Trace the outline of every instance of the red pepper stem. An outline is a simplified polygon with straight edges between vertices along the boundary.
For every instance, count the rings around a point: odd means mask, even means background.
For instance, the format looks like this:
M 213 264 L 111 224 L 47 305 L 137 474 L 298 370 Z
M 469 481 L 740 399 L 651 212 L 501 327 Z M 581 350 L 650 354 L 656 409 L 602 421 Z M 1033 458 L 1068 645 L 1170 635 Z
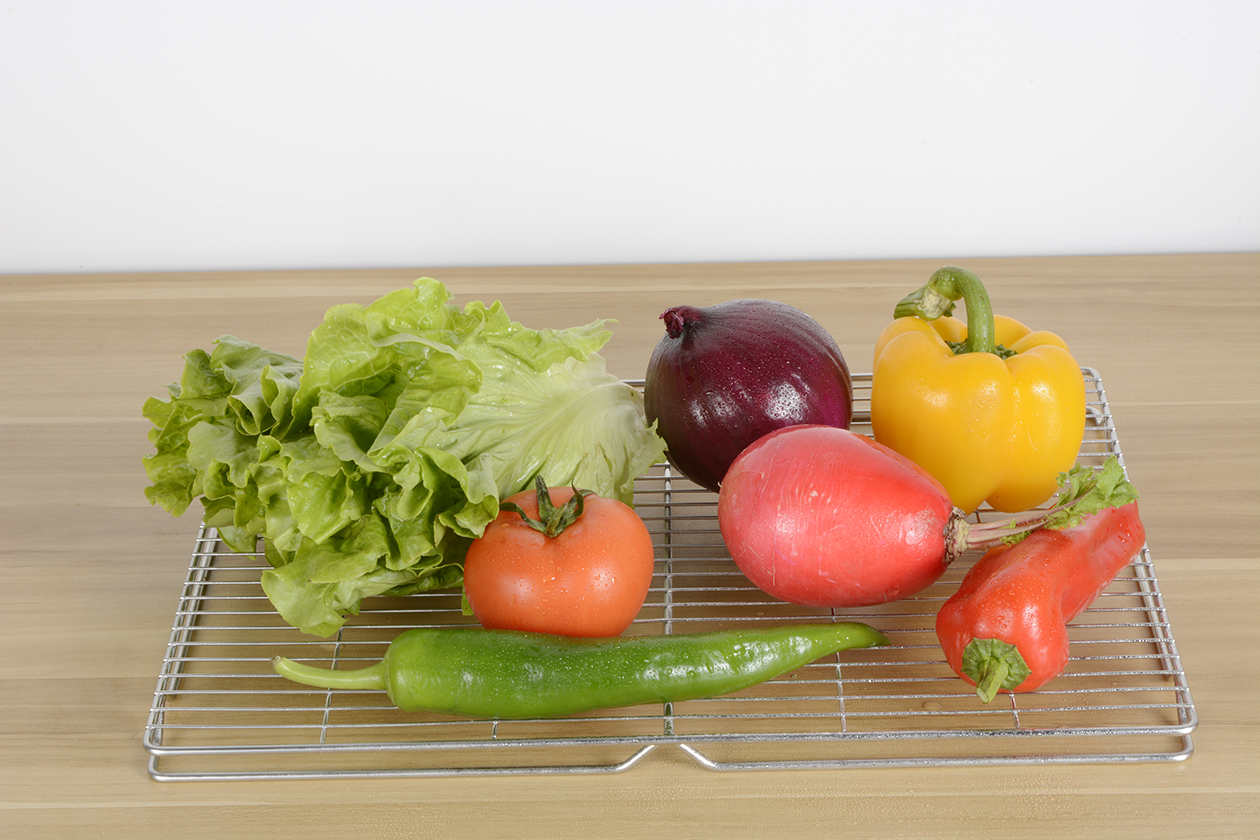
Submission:
M 1001 689 L 1013 690 L 1023 683 L 1032 672 L 1016 646 L 994 638 L 972 639 L 964 650 L 961 665 L 962 672 L 976 684 L 976 693 L 984 703 L 990 702 Z
M 918 290 L 902 299 L 895 308 L 894 317 L 914 316 L 930 321 L 951 314 L 955 306 L 954 302 L 962 298 L 966 312 L 967 337 L 958 353 L 997 353 L 994 318 L 991 301 L 983 284 L 974 272 L 955 266 L 944 266 L 933 273 L 928 282 Z
M 1010 670 L 1008 663 L 1001 659 L 990 661 L 988 668 L 984 670 L 982 678 L 976 687 L 977 694 L 984 703 L 991 702 L 1005 681 Z

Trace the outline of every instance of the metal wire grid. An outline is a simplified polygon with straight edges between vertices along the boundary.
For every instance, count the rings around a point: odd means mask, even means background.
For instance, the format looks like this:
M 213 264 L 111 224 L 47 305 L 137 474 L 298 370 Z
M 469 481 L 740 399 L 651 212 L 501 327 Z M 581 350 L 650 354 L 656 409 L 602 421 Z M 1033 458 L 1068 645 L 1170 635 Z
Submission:
M 1064 673 L 1038 692 L 982 702 L 944 663 L 933 629 L 934 615 L 978 555 L 966 554 L 929 590 L 893 604 L 844 612 L 801 608 L 776 601 L 751 585 L 730 561 L 715 523 L 716 497 L 658 465 L 636 483 L 636 508 L 653 532 L 658 559 L 651 593 L 630 633 L 672 633 L 804 621 L 860 620 L 873 624 L 893 639 L 891 647 L 843 652 L 752 689 L 722 698 L 620 709 L 552 720 L 484 721 L 398 711 L 381 692 L 311 689 L 274 675 L 269 662 L 277 654 L 332 667 L 358 667 L 379 659 L 390 641 L 406 627 L 467 625 L 457 591 L 368 600 L 335 638 L 321 639 L 300 633 L 279 619 L 260 588 L 263 555 L 231 553 L 204 525 L 199 530 L 144 733 L 150 774 L 156 780 L 264 779 L 621 772 L 660 747 L 672 747 L 711 770 L 1180 761 L 1190 757 L 1197 717 L 1147 547 L 1071 627 L 1072 657 Z M 1084 368 L 1090 418 L 1080 462 L 1098 466 L 1110 454 L 1123 458 L 1101 380 L 1095 370 Z M 869 375 L 855 377 L 855 431 L 869 431 Z

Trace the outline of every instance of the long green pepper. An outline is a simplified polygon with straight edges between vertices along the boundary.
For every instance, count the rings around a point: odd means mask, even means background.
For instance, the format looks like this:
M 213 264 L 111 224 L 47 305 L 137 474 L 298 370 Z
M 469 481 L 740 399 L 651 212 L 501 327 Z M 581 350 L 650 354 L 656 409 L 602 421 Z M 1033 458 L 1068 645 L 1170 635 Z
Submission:
M 381 690 L 403 711 L 427 711 L 482 718 L 513 719 L 557 717 L 593 710 L 714 697 L 754 686 L 838 651 L 889 644 L 887 637 L 868 625 L 856 621 L 689 634 L 588 639 L 476 628 L 418 628 L 404 631 L 390 645 L 381 661 L 360 669 L 341 671 L 311 666 L 278 656 L 272 662 L 276 672 L 292 681 L 321 688 Z

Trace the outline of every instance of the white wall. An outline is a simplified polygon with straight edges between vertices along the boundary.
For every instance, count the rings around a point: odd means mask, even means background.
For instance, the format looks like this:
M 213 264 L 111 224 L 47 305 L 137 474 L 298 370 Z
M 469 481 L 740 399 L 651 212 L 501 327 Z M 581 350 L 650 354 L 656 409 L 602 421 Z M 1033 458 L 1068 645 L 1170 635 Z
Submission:
M 386 2 L 106 0 L 0 0 L 0 272 L 415 266 L 1123 253 L 1260 249 L 1260 3 L 1253 2 L 765 2 L 593 2 Z

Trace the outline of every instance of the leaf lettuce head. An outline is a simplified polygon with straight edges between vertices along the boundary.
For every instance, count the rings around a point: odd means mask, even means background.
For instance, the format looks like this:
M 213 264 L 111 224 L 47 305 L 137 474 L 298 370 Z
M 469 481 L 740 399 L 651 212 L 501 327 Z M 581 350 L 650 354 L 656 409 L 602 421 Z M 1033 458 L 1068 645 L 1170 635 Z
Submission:
M 455 306 L 447 289 L 435 279 L 424 278 L 366 305 L 334 305 L 310 335 L 303 360 L 271 352 L 231 336 L 220 337 L 209 354 L 199 349 L 186 354 L 181 382 L 168 386 L 169 399 L 150 398 L 144 407 L 154 451 L 145 458 L 149 500 L 177 517 L 200 498 L 206 522 L 233 551 L 254 552 L 261 536 L 269 567 L 262 575 L 263 588 L 280 614 L 294 626 L 321 637 L 334 634 L 365 598 L 459 586 L 466 548 L 498 513 L 500 499 L 530 487 L 540 474 L 550 486 L 572 485 L 632 505 L 634 478 L 664 457 L 664 443 L 646 421 L 640 392 L 608 373 L 599 351 L 611 334 L 602 321 L 564 330 L 533 330 L 511 320 L 499 303 Z

